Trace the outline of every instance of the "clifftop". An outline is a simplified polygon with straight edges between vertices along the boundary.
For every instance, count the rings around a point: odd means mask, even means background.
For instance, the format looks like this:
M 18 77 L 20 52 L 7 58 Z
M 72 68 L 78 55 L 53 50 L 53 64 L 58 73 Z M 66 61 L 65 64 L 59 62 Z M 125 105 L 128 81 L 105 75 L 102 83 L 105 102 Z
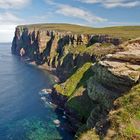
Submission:
M 134 39 L 140 36 L 140 26 L 124 26 L 108 27 L 100 28 L 96 28 L 85 26 L 76 25 L 72 24 L 58 24 L 52 23 L 54 24 L 41 24 L 25 25 L 21 25 L 17 27 L 24 28 L 22 27 L 27 27 L 32 30 L 36 29 L 37 30 L 52 30 L 64 32 L 68 32 L 69 31 L 73 33 L 84 34 L 84 33 L 87 34 L 106 34 L 110 36 L 119 38 L 123 38 L 123 40 Z

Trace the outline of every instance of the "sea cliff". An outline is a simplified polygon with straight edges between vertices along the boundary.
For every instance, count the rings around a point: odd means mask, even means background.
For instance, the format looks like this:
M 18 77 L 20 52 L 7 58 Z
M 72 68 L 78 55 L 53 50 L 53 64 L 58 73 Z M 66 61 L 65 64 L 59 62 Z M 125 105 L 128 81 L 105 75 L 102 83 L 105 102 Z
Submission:
M 138 35 L 127 36 L 123 36 L 113 33 L 117 33 L 116 29 L 109 33 L 105 29 L 100 31 L 94 30 L 88 28 L 69 25 L 54 25 L 40 25 L 18 26 L 15 31 L 15 34 L 12 45 L 12 53 L 26 59 L 27 57 L 29 63 L 34 63 L 38 66 L 43 65 L 49 70 L 59 77 L 60 82 L 54 85 L 53 89 L 53 99 L 58 100 L 53 102 L 60 105 L 68 112 L 71 123 L 74 123 L 76 133 L 75 138 L 83 140 L 102 139 L 140 139 L 140 103 L 139 105 L 140 97 L 140 37 L 140 29 Z M 125 30 L 120 30 L 120 32 L 127 34 Z M 75 119 L 78 120 L 75 124 Z M 77 31 L 72 29 L 77 29 Z M 62 28 L 65 26 L 65 29 Z

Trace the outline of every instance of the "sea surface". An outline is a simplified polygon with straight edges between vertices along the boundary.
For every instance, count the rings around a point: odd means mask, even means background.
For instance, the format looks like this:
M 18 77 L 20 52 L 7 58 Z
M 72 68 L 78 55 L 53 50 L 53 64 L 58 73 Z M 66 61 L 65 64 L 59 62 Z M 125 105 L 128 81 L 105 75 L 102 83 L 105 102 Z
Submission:
M 73 135 L 66 129 L 67 123 L 67 119 L 63 118 L 61 113 L 55 109 L 56 108 L 49 104 L 44 104 L 39 94 L 42 89 L 51 87 L 53 83 L 52 76 L 48 72 L 44 71 L 32 66 L 25 64 L 21 58 L 12 55 L 10 50 L 11 44 L 0 44 L 0 140 L 73 140 Z M 59 126 L 54 124 L 54 120 L 59 120 L 62 126 Z

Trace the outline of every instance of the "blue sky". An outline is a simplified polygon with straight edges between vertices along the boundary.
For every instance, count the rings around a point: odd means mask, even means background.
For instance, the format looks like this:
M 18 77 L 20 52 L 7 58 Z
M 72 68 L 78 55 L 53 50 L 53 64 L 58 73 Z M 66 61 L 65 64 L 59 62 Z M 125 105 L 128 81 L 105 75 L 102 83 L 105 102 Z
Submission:
M 14 30 L 15 27 L 20 24 L 45 23 L 71 23 L 75 24 L 86 25 L 94 27 L 118 26 L 125 25 L 140 25 L 140 0 L 0 0 L 0 42 L 4 42 L 11 41 L 13 36 Z

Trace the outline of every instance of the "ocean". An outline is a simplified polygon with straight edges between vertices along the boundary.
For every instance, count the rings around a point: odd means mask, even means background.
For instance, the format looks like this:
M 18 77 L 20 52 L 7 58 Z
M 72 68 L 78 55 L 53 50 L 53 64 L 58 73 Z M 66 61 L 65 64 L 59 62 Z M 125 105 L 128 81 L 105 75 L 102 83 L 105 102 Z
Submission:
M 64 127 L 62 127 L 67 125 L 67 120 L 62 117 L 62 113 L 56 110 L 56 108 L 51 105 L 44 103 L 41 99 L 40 93 L 42 89 L 52 87 L 54 82 L 52 76 L 47 71 L 39 69 L 38 68 L 24 63 L 21 58 L 18 57 L 11 54 L 11 44 L 0 44 L 0 140 L 73 140 L 73 135 Z M 54 120 L 59 120 L 61 124 L 60 126 L 54 125 Z

